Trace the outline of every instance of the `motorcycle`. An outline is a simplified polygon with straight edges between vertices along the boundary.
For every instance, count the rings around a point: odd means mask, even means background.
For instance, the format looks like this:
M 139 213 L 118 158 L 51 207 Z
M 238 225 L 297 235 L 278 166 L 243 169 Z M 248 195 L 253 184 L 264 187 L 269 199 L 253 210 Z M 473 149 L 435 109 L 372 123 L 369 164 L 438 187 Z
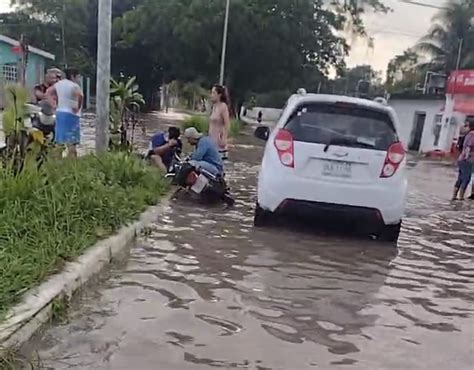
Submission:
M 213 203 L 221 201 L 231 207 L 235 204 L 235 200 L 231 195 L 223 175 L 215 175 L 203 169 L 196 169 L 189 161 L 189 159 L 181 159 L 179 154 L 175 154 L 174 158 L 166 178 L 171 178 L 173 184 L 190 191 L 198 196 L 207 203 Z
M 54 142 L 55 126 L 56 118 L 54 110 L 50 103 L 46 101 L 41 101 L 38 105 L 28 104 L 26 106 L 29 115 L 31 127 L 32 131 L 36 131 L 41 133 L 46 141 L 50 143 Z
M 37 105 L 26 103 L 25 108 L 26 114 L 23 121 L 25 129 L 15 137 L 6 135 L 4 143 L 0 143 L 0 156 L 4 156 L 16 146 L 24 149 L 18 149 L 18 151 L 27 150 L 29 145 L 34 142 L 41 145 L 40 153 L 37 159 L 40 166 L 43 161 L 48 147 L 54 140 L 54 132 L 56 119 L 54 110 L 50 103 L 44 100 Z

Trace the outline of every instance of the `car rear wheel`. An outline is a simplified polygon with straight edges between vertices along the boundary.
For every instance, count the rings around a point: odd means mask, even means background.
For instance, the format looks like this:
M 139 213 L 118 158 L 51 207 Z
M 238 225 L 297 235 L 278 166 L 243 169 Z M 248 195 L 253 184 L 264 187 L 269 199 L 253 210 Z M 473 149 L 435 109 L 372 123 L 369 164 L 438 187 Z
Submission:
M 394 225 L 385 225 L 379 234 L 378 237 L 379 240 L 391 243 L 396 243 L 398 240 L 400 234 L 402 222 L 399 223 Z
M 270 222 L 271 216 L 271 212 L 267 211 L 266 211 L 260 207 L 257 202 L 255 209 L 254 220 L 254 226 L 256 227 L 260 227 L 267 226 Z

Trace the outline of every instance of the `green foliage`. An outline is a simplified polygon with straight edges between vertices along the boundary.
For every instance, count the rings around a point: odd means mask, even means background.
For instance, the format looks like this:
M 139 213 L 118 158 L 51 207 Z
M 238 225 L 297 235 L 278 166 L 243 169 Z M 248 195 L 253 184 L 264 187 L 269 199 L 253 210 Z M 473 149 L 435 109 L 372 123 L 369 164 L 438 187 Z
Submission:
M 70 307 L 70 302 L 68 297 L 64 295 L 63 295 L 54 299 L 52 303 L 52 310 L 51 321 L 55 323 L 59 323 L 63 324 L 67 322 L 67 312 Z
M 272 91 L 267 93 L 252 95 L 250 102 L 253 97 L 253 104 L 250 104 L 251 106 L 256 107 L 279 108 L 282 108 L 288 99 L 291 94 L 295 93 L 295 91 L 285 90 L 280 90 L 276 91 Z
M 227 54 L 226 81 L 235 100 L 240 103 L 247 91 L 261 92 L 286 88 L 295 89 L 307 80 L 306 76 L 328 71 L 331 66 L 342 67 L 349 47 L 338 31 L 344 30 L 348 19 L 352 20 L 357 33 L 364 31 L 360 16 L 370 9 L 387 11 L 379 0 L 352 1 L 334 0 L 329 8 L 320 0 L 301 1 L 293 0 L 240 0 L 231 2 L 231 14 Z M 130 67 L 131 61 L 141 60 L 140 66 L 134 66 L 132 71 L 126 71 L 137 75 L 141 83 L 157 85 L 164 79 L 168 81 L 175 79 L 192 82 L 198 75 L 209 86 L 216 82 L 219 68 L 224 4 L 222 0 L 149 0 L 114 21 L 116 52 Z
M 126 80 L 117 81 L 111 78 L 110 103 L 110 128 L 112 140 L 110 144 L 112 148 L 129 151 L 133 149 L 134 134 L 137 124 L 139 123 L 137 115 L 140 111 L 141 107 L 145 105 L 145 101 L 143 97 L 138 91 L 139 87 L 134 76 Z M 129 141 L 128 132 L 131 128 L 132 133 Z M 119 142 L 113 139 L 119 136 Z
M 231 17 L 229 27 L 226 85 L 230 87 L 234 99 L 240 104 L 248 91 L 261 92 L 286 89 L 295 90 L 311 76 L 326 73 L 331 67 L 343 68 L 349 46 L 341 35 L 349 29 L 354 33 L 365 35 L 365 28 L 361 19 L 369 11 L 385 12 L 389 9 L 380 0 L 334 0 L 327 2 L 321 0 L 237 0 L 231 2 Z M 219 68 L 223 19 L 225 7 L 223 0 L 121 0 L 113 2 L 113 34 L 114 44 L 112 60 L 114 72 L 136 76 L 147 97 L 162 83 L 174 80 L 195 81 L 198 77 L 208 88 L 216 82 Z M 59 60 L 78 67 L 85 74 L 93 74 L 96 51 L 97 23 L 97 0 L 11 0 L 19 11 L 7 16 L 2 26 L 10 36 L 17 38 L 19 34 L 24 33 L 32 44 L 57 54 Z M 66 47 L 64 59 L 62 46 L 63 42 L 61 28 L 66 23 L 64 39 Z
M 209 130 L 209 121 L 207 117 L 200 115 L 195 115 L 189 117 L 185 119 L 182 126 L 184 130 L 190 127 L 195 127 L 198 131 L 202 133 L 207 134 Z M 231 124 L 230 128 L 229 135 L 234 137 L 240 134 L 243 124 L 240 120 L 235 119 L 231 120 Z
M 0 199 L 0 296 L 0 316 L 9 307 L 18 302 L 24 292 L 38 284 L 50 274 L 59 271 L 65 262 L 72 260 L 99 239 L 111 233 L 125 223 L 132 220 L 149 205 L 153 205 L 167 189 L 167 183 L 157 171 L 144 165 L 140 160 L 122 153 L 115 153 L 101 157 L 87 156 L 74 161 L 68 160 L 48 161 L 38 172 L 26 171 L 14 177 L 4 170 L 0 170 L 0 188 L 2 192 Z
M 406 49 L 402 54 L 398 55 L 390 61 L 387 70 L 387 77 L 386 84 L 387 90 L 391 93 L 395 93 L 407 91 L 414 91 L 417 84 L 422 82 L 424 78 L 424 72 L 418 66 L 421 57 L 414 51 L 410 49 Z
M 209 97 L 209 93 L 207 89 L 203 88 L 199 82 L 192 82 L 184 84 L 184 85 L 179 93 L 185 101 L 187 108 L 194 110 L 198 110 L 199 108 L 198 104 L 202 105 L 204 100 Z
M 37 161 L 46 151 L 46 147 L 42 133 L 38 131 L 33 131 L 28 128 L 26 124 L 28 117 L 28 112 L 26 108 L 26 103 L 28 99 L 28 93 L 26 89 L 19 85 L 7 85 L 5 88 L 6 106 L 3 115 L 2 123 L 5 136 L 6 145 L 0 154 L 0 166 L 11 172 L 16 174 L 24 169 L 36 169 L 37 165 Z
M 231 137 L 234 137 L 239 135 L 243 126 L 243 122 L 237 119 L 235 119 L 231 121 L 231 125 L 230 129 L 229 134 Z
M 195 115 L 188 117 L 184 120 L 183 125 L 183 130 L 184 130 L 190 127 L 195 127 L 199 132 L 207 134 L 209 130 L 209 121 L 207 117 L 200 115 Z
M 449 72 L 455 69 L 461 40 L 463 44 L 461 52 L 460 65 L 461 68 L 474 68 L 474 29 L 471 22 L 474 18 L 474 2 L 470 0 L 464 0 L 458 1 L 450 0 L 445 9 L 440 10 L 433 19 L 433 24 L 430 32 L 415 45 L 415 50 L 421 55 L 428 57 L 428 62 L 420 64 L 419 68 L 423 70 L 429 69 L 433 71 Z

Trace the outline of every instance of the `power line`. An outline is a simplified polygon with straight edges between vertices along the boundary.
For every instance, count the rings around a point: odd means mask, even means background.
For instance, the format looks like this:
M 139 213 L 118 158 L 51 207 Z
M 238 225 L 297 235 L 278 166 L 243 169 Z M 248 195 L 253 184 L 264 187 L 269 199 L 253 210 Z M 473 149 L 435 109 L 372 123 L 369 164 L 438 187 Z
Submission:
M 375 34 L 390 34 L 403 36 L 415 38 L 420 38 L 426 35 L 421 34 L 418 34 L 400 31 L 392 31 L 380 29 L 367 29 L 371 32 Z
M 402 3 L 424 7 L 441 10 L 447 9 L 446 7 L 432 4 L 425 3 L 413 0 L 396 0 Z

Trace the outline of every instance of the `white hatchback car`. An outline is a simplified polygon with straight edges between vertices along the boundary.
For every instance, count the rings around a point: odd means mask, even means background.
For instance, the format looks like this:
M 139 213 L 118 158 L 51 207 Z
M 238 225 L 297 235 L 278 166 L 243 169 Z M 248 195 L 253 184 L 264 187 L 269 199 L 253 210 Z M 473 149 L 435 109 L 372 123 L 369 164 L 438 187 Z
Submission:
M 254 222 L 256 226 L 264 226 L 274 213 L 301 213 L 325 219 L 342 220 L 360 222 L 360 227 L 383 240 L 392 241 L 398 240 L 405 204 L 407 188 L 405 149 L 399 139 L 399 122 L 394 110 L 383 103 L 344 96 L 312 94 L 301 92 L 290 97 L 275 128 L 270 132 L 269 128 L 261 126 L 254 132 L 257 137 L 268 140 L 258 180 L 258 196 Z

